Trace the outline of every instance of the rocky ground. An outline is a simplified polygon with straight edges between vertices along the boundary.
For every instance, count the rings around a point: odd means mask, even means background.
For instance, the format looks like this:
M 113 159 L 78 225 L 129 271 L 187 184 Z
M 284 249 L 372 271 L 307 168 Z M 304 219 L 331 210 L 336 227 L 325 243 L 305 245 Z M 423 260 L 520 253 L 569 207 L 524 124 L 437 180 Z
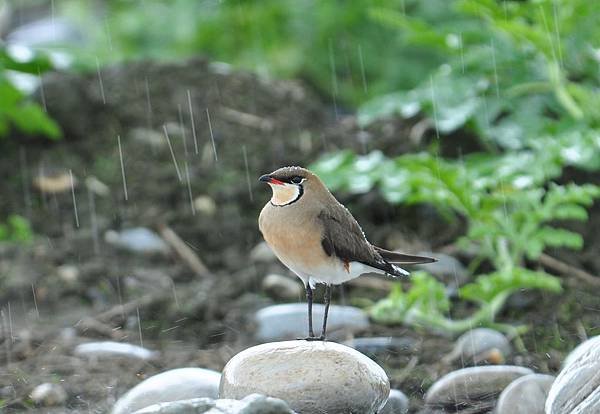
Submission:
M 361 153 L 377 147 L 390 155 L 421 149 L 429 135 L 415 133 L 416 122 L 386 121 L 365 130 L 358 128 L 352 115 L 342 115 L 298 82 L 266 80 L 199 59 L 182 64 L 135 63 L 103 70 L 99 76 L 57 73 L 44 78 L 40 99 L 64 129 L 65 138 L 54 143 L 39 138 L 14 136 L 4 141 L 0 161 L 1 188 L 0 217 L 16 212 L 30 219 L 36 238 L 27 246 L 0 245 L 0 302 L 2 311 L 0 335 L 0 406 L 4 412 L 107 412 L 121 395 L 144 379 L 164 370 L 183 367 L 200 367 L 220 371 L 233 354 L 270 338 L 256 336 L 262 326 L 255 313 L 269 305 L 302 301 L 296 280 L 261 247 L 256 218 L 268 195 L 255 178 L 284 164 L 307 164 L 324 151 L 347 147 Z M 512 345 L 500 350 L 498 362 L 524 367 L 538 373 L 556 375 L 568 351 L 600 329 L 600 300 L 593 287 L 572 276 L 564 276 L 565 291 L 561 296 L 526 291 L 513 299 L 501 320 L 531 325 L 523 337 L 524 349 Z M 361 350 L 374 357 L 389 375 L 391 386 L 409 396 L 411 413 L 421 409 L 430 386 L 446 374 L 471 363 L 470 358 L 489 361 L 488 348 L 475 355 L 452 358 L 453 339 L 401 326 L 381 326 L 366 322 L 356 327 L 356 316 L 341 319 L 335 341 L 366 337 L 394 338 Z M 448 245 L 461 230 L 444 222 L 427 208 L 388 207 L 375 193 L 359 198 L 341 196 L 359 219 L 371 241 L 407 251 L 438 250 Z M 581 253 L 551 252 L 576 267 L 599 275 L 600 209 L 596 205 L 590 223 L 581 227 L 587 246 Z M 374 281 L 337 290 L 334 303 L 358 306 L 386 295 L 387 284 Z M 138 345 L 152 351 L 147 358 L 129 353 L 101 357 L 76 351 L 81 344 L 108 340 Z M 446 154 L 472 151 L 477 144 L 462 134 L 444 141 Z M 43 382 L 59 386 L 54 407 L 32 392 Z M 490 407 L 478 406 L 467 412 L 485 412 Z M 568 179 L 582 177 L 581 173 L 570 171 Z M 289 315 L 301 324 L 300 313 Z

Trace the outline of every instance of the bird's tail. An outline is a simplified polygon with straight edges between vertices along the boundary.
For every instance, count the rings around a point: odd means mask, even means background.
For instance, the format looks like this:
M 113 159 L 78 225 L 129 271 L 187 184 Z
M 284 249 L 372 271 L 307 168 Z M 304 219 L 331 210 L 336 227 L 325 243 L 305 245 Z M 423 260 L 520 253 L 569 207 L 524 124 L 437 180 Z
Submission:
M 376 246 L 374 246 L 375 250 L 379 253 L 384 260 L 390 263 L 395 265 L 410 264 L 423 264 L 435 262 L 438 260 L 430 257 L 423 256 L 411 255 L 386 250 Z

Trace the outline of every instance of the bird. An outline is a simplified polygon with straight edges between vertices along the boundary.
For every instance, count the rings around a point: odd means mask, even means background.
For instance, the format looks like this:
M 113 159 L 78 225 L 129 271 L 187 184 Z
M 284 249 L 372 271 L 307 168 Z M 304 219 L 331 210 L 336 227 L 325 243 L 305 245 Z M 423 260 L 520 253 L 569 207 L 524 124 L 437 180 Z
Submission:
M 326 340 L 327 320 L 333 285 L 339 285 L 367 273 L 375 273 L 397 277 L 408 276 L 409 272 L 399 266 L 435 262 L 435 258 L 405 254 L 384 249 L 370 243 L 356 220 L 347 208 L 336 199 L 317 175 L 307 169 L 297 166 L 281 167 L 271 173 L 259 176 L 259 181 L 266 183 L 271 187 L 272 196 L 260 213 L 258 221 L 260 231 L 266 242 L 281 262 L 301 279 L 304 285 L 308 307 L 308 336 L 305 340 Z M 324 284 L 324 314 L 321 336 L 314 335 L 312 315 L 313 290 L 317 284 Z

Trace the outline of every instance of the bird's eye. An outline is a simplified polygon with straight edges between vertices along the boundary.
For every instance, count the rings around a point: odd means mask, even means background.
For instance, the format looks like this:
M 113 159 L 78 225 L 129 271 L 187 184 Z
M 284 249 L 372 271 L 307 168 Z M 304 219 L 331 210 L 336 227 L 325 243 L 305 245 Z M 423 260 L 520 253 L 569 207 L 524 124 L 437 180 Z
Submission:
M 290 179 L 291 183 L 298 184 L 300 184 L 302 182 L 303 178 L 299 176 L 295 176 Z

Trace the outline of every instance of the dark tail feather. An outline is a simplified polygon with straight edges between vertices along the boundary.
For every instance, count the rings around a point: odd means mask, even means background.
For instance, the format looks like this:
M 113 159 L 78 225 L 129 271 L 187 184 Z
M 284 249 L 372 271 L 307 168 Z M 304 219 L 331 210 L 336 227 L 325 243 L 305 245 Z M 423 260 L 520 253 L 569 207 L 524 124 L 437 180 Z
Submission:
M 375 250 L 388 262 L 395 264 L 422 264 L 436 262 L 438 259 L 423 256 L 409 255 L 401 253 L 390 251 L 374 246 Z

